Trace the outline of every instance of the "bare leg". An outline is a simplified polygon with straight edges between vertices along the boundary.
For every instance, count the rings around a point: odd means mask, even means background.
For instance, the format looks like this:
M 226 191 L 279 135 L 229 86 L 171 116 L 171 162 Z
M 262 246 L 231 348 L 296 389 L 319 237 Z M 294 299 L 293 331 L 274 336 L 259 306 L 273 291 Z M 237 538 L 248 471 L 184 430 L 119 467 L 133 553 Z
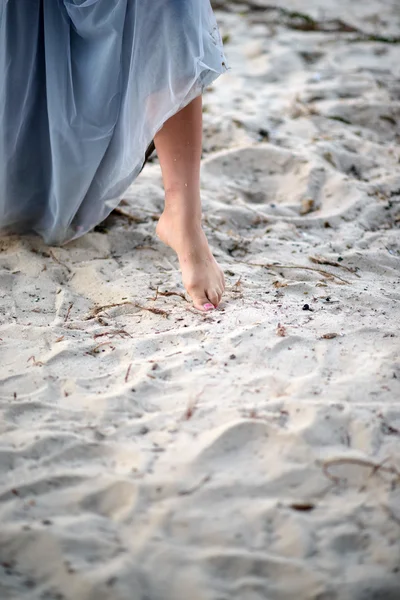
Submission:
M 157 234 L 162 241 L 173 248 L 177 253 L 181 269 L 184 286 L 192 298 L 195 307 L 201 310 L 209 310 L 219 305 L 225 286 L 223 273 L 213 257 L 201 225 L 200 168 L 202 141 L 202 100 L 199 96 L 186 107 L 169 119 L 155 137 L 155 143 L 162 171 L 165 193 L 165 206 L 157 227 Z

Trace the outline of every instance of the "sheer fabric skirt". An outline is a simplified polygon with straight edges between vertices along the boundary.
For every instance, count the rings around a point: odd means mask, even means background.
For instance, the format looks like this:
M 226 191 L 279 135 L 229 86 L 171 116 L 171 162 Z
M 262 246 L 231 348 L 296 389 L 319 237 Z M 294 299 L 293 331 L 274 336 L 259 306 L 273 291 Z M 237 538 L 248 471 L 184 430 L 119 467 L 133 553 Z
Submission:
M 147 148 L 165 121 L 202 92 L 214 79 L 226 70 L 220 35 L 208 0 L 0 0 L 0 231 L 37 232 L 50 244 L 60 244 L 82 235 L 104 219 L 118 203 L 122 195 L 141 170 Z

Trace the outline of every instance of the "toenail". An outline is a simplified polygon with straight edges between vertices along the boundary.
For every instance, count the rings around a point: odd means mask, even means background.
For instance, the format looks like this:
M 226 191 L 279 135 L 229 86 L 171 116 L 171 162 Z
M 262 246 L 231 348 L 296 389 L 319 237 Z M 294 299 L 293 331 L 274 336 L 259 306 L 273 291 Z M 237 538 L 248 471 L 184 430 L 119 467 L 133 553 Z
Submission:
M 214 305 L 210 303 L 207 303 L 203 305 L 203 308 L 206 310 L 211 310 L 215 308 L 215 306 Z

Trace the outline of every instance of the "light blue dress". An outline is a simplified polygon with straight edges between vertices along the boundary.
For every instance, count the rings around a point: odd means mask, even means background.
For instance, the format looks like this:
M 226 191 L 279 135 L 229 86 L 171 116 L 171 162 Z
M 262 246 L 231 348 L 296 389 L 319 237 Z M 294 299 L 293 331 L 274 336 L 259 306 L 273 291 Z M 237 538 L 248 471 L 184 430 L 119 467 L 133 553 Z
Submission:
M 0 0 L 0 231 L 37 232 L 47 243 L 60 244 L 75 238 L 90 230 L 110 213 L 142 168 L 146 150 L 165 121 L 202 92 L 214 79 L 226 70 L 221 40 L 209 0 Z

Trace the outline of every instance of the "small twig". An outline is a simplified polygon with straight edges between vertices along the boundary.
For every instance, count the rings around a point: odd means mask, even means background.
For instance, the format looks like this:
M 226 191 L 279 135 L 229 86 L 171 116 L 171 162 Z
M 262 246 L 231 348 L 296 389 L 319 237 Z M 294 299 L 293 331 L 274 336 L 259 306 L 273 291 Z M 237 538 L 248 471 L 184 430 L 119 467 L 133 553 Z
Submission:
M 348 267 L 336 261 L 330 260 L 326 258 L 319 256 L 309 256 L 309 258 L 313 263 L 318 264 L 331 266 L 344 269 L 360 278 L 360 276 L 356 271 L 356 269 Z
M 99 348 L 103 347 L 101 346 L 109 345 L 112 350 L 116 349 L 115 348 L 111 343 L 112 342 L 102 342 L 93 348 L 91 351 L 87 352 L 87 354 L 95 354 L 99 353 Z
M 239 292 L 240 294 L 241 290 L 240 289 L 242 285 L 242 277 L 240 276 L 238 280 L 232 285 L 231 291 L 235 292 Z
M 40 361 L 36 361 L 35 356 L 31 356 L 27 361 L 28 362 L 32 360 L 34 366 L 44 366 L 44 363 Z
M 195 397 L 189 400 L 186 410 L 183 416 L 183 420 L 187 420 L 191 419 L 194 413 L 198 403 L 200 397 L 203 393 L 205 389 L 204 387 Z
M 336 279 L 340 281 L 340 285 L 346 284 L 350 284 L 350 282 L 338 276 L 324 270 L 312 267 L 297 265 L 287 265 L 268 263 L 253 263 L 245 261 L 240 261 L 236 261 L 251 266 L 260 267 L 273 270 L 282 269 L 295 269 L 312 271 L 317 272 L 329 279 Z
M 129 378 L 130 371 L 132 366 L 132 363 L 130 363 L 127 370 L 125 377 L 125 383 L 127 383 Z
M 134 247 L 134 250 L 151 250 L 157 252 L 158 252 L 158 249 L 148 245 L 138 245 Z
M 71 310 L 73 306 L 73 303 L 71 303 L 67 311 L 66 315 L 64 319 L 64 323 L 68 320 Z
M 100 313 L 110 308 L 118 307 L 128 305 L 132 305 L 132 302 L 127 302 L 108 304 L 110 305 L 105 305 L 92 308 L 89 314 L 85 319 L 86 320 L 90 320 L 94 318 Z
M 164 292 L 160 292 L 158 287 L 157 286 L 155 296 L 151 298 L 148 299 L 152 301 L 153 301 L 157 300 L 159 296 L 164 297 L 178 296 L 187 302 L 189 302 L 188 301 L 184 293 L 169 291 Z
M 126 218 L 132 222 L 137 223 L 143 223 L 144 221 L 143 219 L 130 214 L 122 209 L 118 207 L 115 207 L 112 212 L 116 213 L 117 214 L 122 217 Z
M 145 307 L 137 303 L 127 301 L 120 303 L 115 303 L 98 307 L 94 307 L 86 318 L 85 320 L 90 320 L 97 317 L 98 314 L 110 308 L 130 305 L 140 310 L 144 310 L 150 312 L 154 314 L 161 315 L 165 317 L 168 317 L 170 313 L 162 309 L 157 308 L 153 307 Z
M 183 496 L 191 495 L 197 491 L 206 483 L 211 480 L 211 475 L 207 475 L 202 478 L 200 482 L 195 485 L 191 488 L 183 490 L 178 491 L 178 495 Z
M 170 313 L 162 309 L 149 307 L 145 307 L 141 305 L 135 303 L 134 305 L 136 308 L 150 312 L 154 314 L 163 316 L 167 318 L 170 314 Z
M 380 463 L 375 463 L 366 459 L 352 458 L 339 458 L 335 459 L 326 460 L 322 465 L 323 472 L 329 479 L 335 483 L 339 482 L 342 479 L 330 473 L 329 469 L 334 466 L 346 465 L 355 465 L 364 467 L 368 467 L 372 469 L 371 476 L 380 471 L 394 475 L 396 480 L 400 481 L 400 472 L 393 466 L 384 466 L 384 464 L 389 459 L 386 459 Z
M 49 250 L 49 254 L 53 259 L 53 260 L 65 268 L 66 268 L 69 273 L 72 273 L 72 271 L 70 267 L 66 264 L 59 260 L 55 255 L 52 249 Z
M 112 338 L 118 335 L 119 335 L 123 338 L 124 337 L 133 337 L 129 333 L 122 329 L 118 330 L 109 332 L 100 333 L 93 335 L 94 339 L 96 339 L 100 337 L 109 336 Z

